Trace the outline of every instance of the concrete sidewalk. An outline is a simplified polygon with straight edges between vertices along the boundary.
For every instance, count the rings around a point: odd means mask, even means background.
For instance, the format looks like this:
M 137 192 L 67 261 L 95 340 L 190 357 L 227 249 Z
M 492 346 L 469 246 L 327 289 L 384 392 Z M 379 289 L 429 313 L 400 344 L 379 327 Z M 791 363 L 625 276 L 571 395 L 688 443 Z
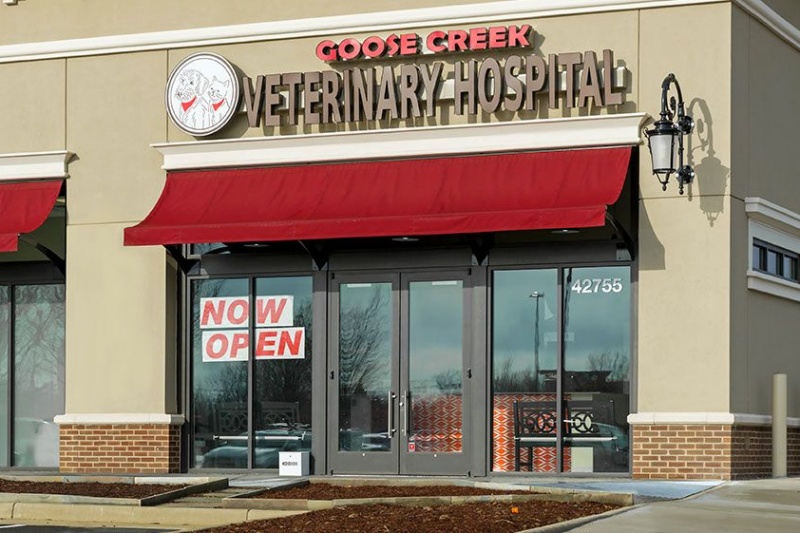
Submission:
M 638 506 L 629 511 L 569 530 L 575 533 L 705 533 L 714 532 L 737 533 L 753 532 L 762 533 L 800 533 L 800 478 L 770 480 L 733 481 L 684 500 L 654 503 Z

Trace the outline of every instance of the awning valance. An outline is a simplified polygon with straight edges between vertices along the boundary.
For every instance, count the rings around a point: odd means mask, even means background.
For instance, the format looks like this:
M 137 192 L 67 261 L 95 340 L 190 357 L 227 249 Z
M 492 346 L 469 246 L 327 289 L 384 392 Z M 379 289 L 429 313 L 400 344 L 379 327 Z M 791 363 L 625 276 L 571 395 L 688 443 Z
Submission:
M 63 180 L 57 180 L 13 182 L 7 183 L 0 183 L 0 252 L 12 252 L 17 250 L 19 234 L 30 233 L 44 223 L 52 209 L 58 197 Z
M 631 148 L 614 148 L 483 155 L 277 167 L 176 172 L 169 173 L 163 193 L 149 215 L 138 225 L 125 230 L 125 245 L 144 245 L 216 242 L 257 242 L 366 237 L 480 233 L 502 231 L 603 226 L 607 207 L 618 199 L 627 173 Z

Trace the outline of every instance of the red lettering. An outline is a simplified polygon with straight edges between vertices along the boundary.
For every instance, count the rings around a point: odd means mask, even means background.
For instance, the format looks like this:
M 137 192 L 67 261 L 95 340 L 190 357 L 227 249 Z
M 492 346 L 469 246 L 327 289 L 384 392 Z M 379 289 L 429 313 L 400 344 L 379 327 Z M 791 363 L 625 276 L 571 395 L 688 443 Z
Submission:
M 340 59 L 349 60 L 355 59 L 360 56 L 360 43 L 355 39 L 349 38 L 341 41 L 338 48 L 338 54 Z
M 488 45 L 490 49 L 504 48 L 507 44 L 507 28 L 503 27 L 489 27 L 489 36 Z
M 200 324 L 201 328 L 210 325 L 222 325 L 225 304 L 224 300 L 215 301 L 211 300 L 206 300 L 204 303 L 203 310 L 201 316 Z
M 218 359 L 225 355 L 228 350 L 228 339 L 224 333 L 215 333 L 209 336 L 205 348 L 205 350 L 208 357 L 214 359 Z
M 386 51 L 386 44 L 380 37 L 372 36 L 364 40 L 362 47 L 362 51 L 365 56 L 369 58 L 373 58 L 380 57 Z
M 472 50 L 483 50 L 487 48 L 487 30 L 484 28 L 470 28 L 469 47 Z
M 468 35 L 466 31 L 462 30 L 453 30 L 448 33 L 448 49 L 450 52 L 461 51 L 467 50 L 467 45 L 466 43 Z
M 249 342 L 248 333 L 234 333 L 231 345 L 230 355 L 230 359 L 236 359 L 238 355 L 239 349 L 247 349 Z
M 248 301 L 244 299 L 238 299 L 229 304 L 227 315 L 228 322 L 233 325 L 241 325 L 247 322 L 249 311 Z M 238 317 L 237 314 L 237 309 L 238 311 Z
M 529 39 L 533 37 L 532 27 L 526 24 L 520 27 L 514 26 L 509 26 L 508 31 L 508 47 L 526 47 L 531 45 Z
M 282 316 L 285 310 L 288 299 L 284 297 L 280 298 L 268 297 L 270 298 L 259 298 L 257 301 L 257 326 L 267 326 L 280 324 Z
M 258 332 L 258 338 L 256 346 L 256 357 L 260 357 L 275 356 L 275 349 L 276 339 L 278 332 L 277 330 L 263 330 Z
M 387 51 L 387 55 L 391 57 L 397 55 L 400 48 L 399 40 L 400 38 L 395 34 L 391 34 L 393 35 L 388 36 L 386 40 L 388 47 Z
M 334 61 L 336 58 L 336 47 L 335 43 L 329 40 L 324 40 L 319 43 L 316 48 L 316 55 L 320 60 L 327 61 Z
M 298 328 L 293 331 L 287 330 L 281 331 L 278 349 L 278 353 L 281 355 L 293 355 L 295 356 L 299 354 L 304 335 L 303 334 L 303 330 Z M 292 340 L 292 333 L 294 337 Z
M 446 38 L 446 33 L 442 31 L 433 31 L 427 36 L 426 41 L 426 48 L 432 52 L 437 53 L 444 52 L 446 49 L 446 45 L 441 43 Z
M 414 55 L 418 53 L 419 47 L 419 38 L 417 34 L 404 34 L 399 38 L 401 39 L 400 46 L 400 55 Z

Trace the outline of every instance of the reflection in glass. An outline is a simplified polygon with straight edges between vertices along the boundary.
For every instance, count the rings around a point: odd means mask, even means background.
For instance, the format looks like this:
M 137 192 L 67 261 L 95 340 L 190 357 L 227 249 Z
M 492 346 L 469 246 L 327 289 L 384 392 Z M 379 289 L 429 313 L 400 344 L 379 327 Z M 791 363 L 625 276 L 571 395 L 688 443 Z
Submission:
M 391 388 L 392 333 L 392 312 L 391 283 L 351 283 L 339 285 L 339 437 L 338 450 L 343 451 L 364 451 L 387 452 L 391 449 L 388 428 L 389 393 Z
M 15 411 L 14 424 L 13 465 L 23 467 L 58 467 L 58 428 L 53 420 L 56 415 L 64 413 L 65 397 L 65 285 L 54 285 L 31 285 L 15 287 L 14 356 L 14 399 Z
M 209 330 L 200 326 L 201 299 L 219 297 L 248 297 L 248 279 L 209 279 L 193 281 L 191 287 L 191 335 L 194 430 L 194 466 L 198 468 L 246 468 L 248 439 L 247 429 L 247 359 L 231 360 L 224 357 L 216 361 L 203 360 L 203 332 Z M 241 328 L 220 328 L 213 331 L 241 331 Z
M 276 359 L 262 358 L 257 353 L 255 362 L 254 417 L 255 445 L 254 468 L 277 468 L 279 451 L 310 450 L 311 446 L 312 350 L 312 278 L 308 276 L 266 278 L 256 279 L 256 293 L 258 297 L 282 297 L 291 296 L 291 318 L 285 321 L 286 327 L 267 328 L 275 332 L 285 331 L 287 327 L 303 328 L 304 355 L 302 359 Z M 257 338 L 262 329 L 258 328 L 256 332 Z M 276 313 L 276 318 L 283 318 L 280 313 Z M 284 312 L 289 313 L 288 303 Z
M 8 396 L 8 370 L 10 343 L 10 309 L 9 288 L 5 286 L 0 286 L 0 405 L 0 467 L 8 467 L 8 435 L 9 403 L 5 400 Z
M 578 268 L 564 268 L 564 369 L 563 386 L 565 393 L 564 413 L 568 422 L 566 446 L 571 446 L 569 463 L 565 462 L 565 471 L 582 472 L 628 472 L 628 427 L 626 422 L 629 408 L 630 325 L 630 269 L 626 266 Z
M 493 433 L 493 471 L 514 471 L 518 461 L 535 472 L 556 472 L 555 425 L 540 422 L 554 418 L 558 345 L 558 275 L 555 269 L 496 271 L 493 278 L 492 333 Z M 515 444 L 514 402 L 528 402 L 527 408 L 518 411 L 517 432 L 527 423 L 541 433 L 539 445 L 520 450 L 524 457 L 516 457 Z
M 408 440 L 408 452 L 462 452 L 462 442 L 463 299 L 462 281 L 409 282 L 409 388 L 411 413 Z

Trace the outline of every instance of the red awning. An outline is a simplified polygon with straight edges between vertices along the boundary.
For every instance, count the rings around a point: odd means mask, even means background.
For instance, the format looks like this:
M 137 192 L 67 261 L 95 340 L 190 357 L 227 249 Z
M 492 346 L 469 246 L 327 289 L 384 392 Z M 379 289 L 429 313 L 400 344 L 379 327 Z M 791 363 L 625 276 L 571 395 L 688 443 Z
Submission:
M 611 148 L 439 158 L 183 172 L 169 172 L 163 193 L 150 214 L 138 225 L 125 230 L 125 245 L 145 245 L 213 242 L 256 242 L 364 237 L 458 234 L 535 229 L 604 226 L 606 207 L 617 200 L 626 177 L 631 148 Z
M 54 206 L 62 185 L 62 180 L 52 180 L 48 181 L 37 181 L 0 183 L 0 252 L 12 252 L 17 250 L 19 235 L 31 232 L 43 224 Z

